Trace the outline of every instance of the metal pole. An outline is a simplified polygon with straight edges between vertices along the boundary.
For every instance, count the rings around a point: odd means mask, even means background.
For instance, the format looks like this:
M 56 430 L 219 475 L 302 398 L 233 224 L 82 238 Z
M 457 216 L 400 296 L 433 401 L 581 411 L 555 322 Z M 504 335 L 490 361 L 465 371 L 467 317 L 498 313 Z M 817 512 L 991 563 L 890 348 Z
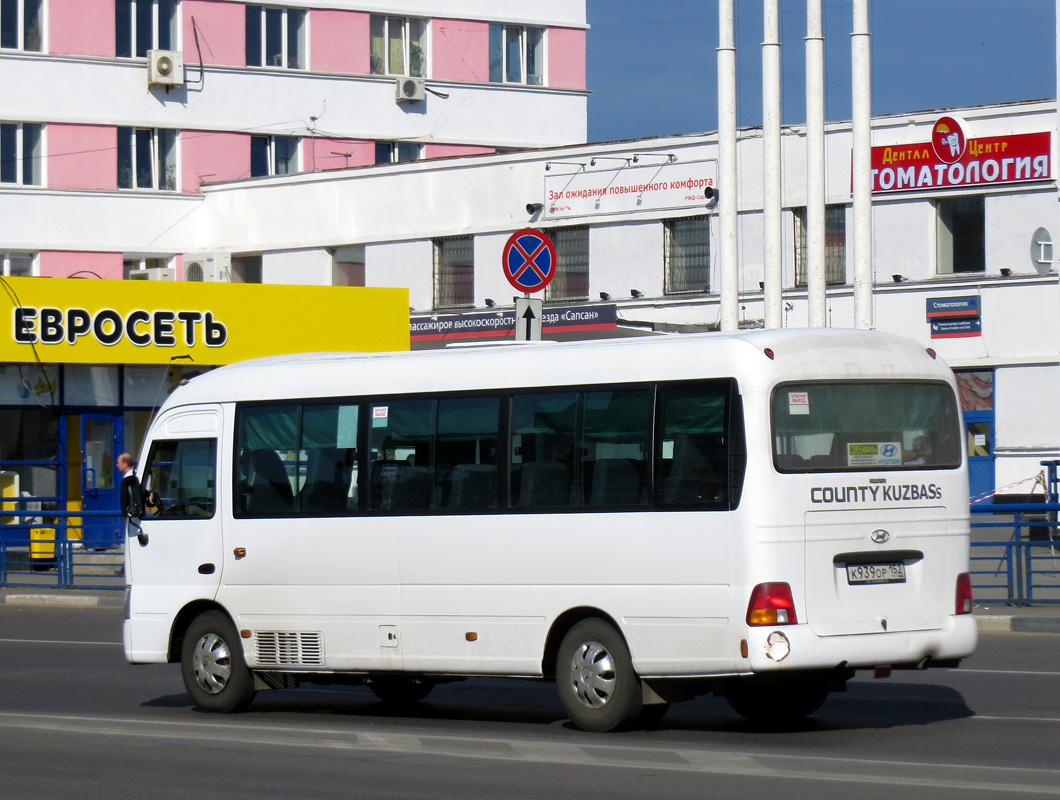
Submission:
M 733 331 L 739 328 L 737 199 L 736 108 L 736 50 L 734 36 L 733 0 L 719 0 L 718 95 L 719 133 L 719 214 L 721 251 L 719 255 L 721 324 L 722 331 Z
M 762 48 L 763 70 L 763 173 L 764 221 L 764 323 L 766 328 L 777 329 L 783 327 L 782 304 L 782 251 L 781 112 L 781 44 L 779 38 L 779 0 L 764 0 L 764 34 Z
M 853 144 L 852 167 L 853 221 L 854 232 L 852 245 L 854 292 L 854 325 L 860 329 L 874 328 L 873 287 L 874 282 L 872 253 L 871 164 L 871 68 L 868 0 L 854 0 L 852 44 L 852 130 Z
M 825 327 L 827 323 L 825 285 L 825 198 L 824 83 L 824 44 L 821 0 L 807 0 L 806 75 L 807 186 L 805 263 L 808 295 L 808 320 L 810 327 Z

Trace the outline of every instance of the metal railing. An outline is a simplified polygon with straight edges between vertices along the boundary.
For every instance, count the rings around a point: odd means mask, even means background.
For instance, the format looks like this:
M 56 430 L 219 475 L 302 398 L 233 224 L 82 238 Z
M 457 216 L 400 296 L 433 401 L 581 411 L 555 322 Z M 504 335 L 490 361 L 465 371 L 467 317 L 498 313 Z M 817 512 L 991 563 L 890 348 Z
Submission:
M 976 602 L 994 601 L 1012 605 L 1023 605 L 1060 603 L 1060 535 L 1056 521 L 1060 502 L 1011 504 L 976 504 L 971 506 L 972 519 L 971 568 L 973 595 Z M 1002 539 L 1000 533 L 1010 534 Z
M 125 588 L 124 567 L 124 538 L 112 534 L 114 512 L 77 510 L 73 511 L 13 509 L 9 500 L 5 505 L 5 519 L 15 521 L 0 525 L 0 586 L 32 588 L 69 588 L 119 590 Z

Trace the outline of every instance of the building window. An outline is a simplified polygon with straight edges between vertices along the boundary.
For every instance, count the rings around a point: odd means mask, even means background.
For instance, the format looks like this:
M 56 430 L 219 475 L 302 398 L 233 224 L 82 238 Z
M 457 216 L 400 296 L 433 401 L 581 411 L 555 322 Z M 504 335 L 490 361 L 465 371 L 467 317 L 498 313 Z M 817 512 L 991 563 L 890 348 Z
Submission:
M 256 5 L 246 5 L 246 66 L 294 69 L 307 69 L 306 18 L 305 10 Z
M 473 236 L 461 236 L 438 239 L 434 241 L 434 307 L 439 308 L 472 306 L 474 302 L 474 261 Z
M 0 48 L 39 52 L 43 50 L 43 0 L 0 0 Z
M 371 73 L 379 75 L 407 75 L 417 77 L 427 77 L 427 67 L 426 46 L 428 25 L 425 19 L 395 16 L 371 15 L 370 22 L 370 57 Z
M 34 275 L 33 265 L 35 260 L 32 254 L 22 253 L 0 252 L 0 273 L 6 277 L 28 277 Z
M 489 44 L 489 81 L 495 83 L 512 83 L 532 85 L 544 85 L 544 28 L 539 28 L 500 24 L 491 24 Z
M 241 283 L 262 284 L 262 256 L 259 255 L 233 257 L 232 264 L 231 283 Z
M 118 187 L 124 189 L 153 189 L 172 191 L 177 190 L 176 134 L 175 130 L 118 127 Z
M 710 249 L 709 244 L 709 218 L 705 216 L 664 220 L 664 229 L 665 293 L 670 294 L 709 292 Z
M 546 289 L 545 299 L 549 301 L 587 299 L 589 292 L 589 230 L 587 226 L 554 229 L 547 232 L 555 245 L 557 262 L 555 276 Z
M 403 162 L 422 159 L 422 144 L 415 142 L 375 142 L 375 163 L 379 164 Z
M 846 280 L 846 232 L 845 227 L 846 207 L 842 204 L 825 206 L 825 278 L 827 284 L 844 284 Z M 795 228 L 795 286 L 805 287 L 808 281 L 807 246 L 807 211 L 805 207 L 793 209 Z
M 985 202 L 983 196 L 968 196 L 937 200 L 938 219 L 937 230 L 937 274 L 985 272 Z
M 177 12 L 177 0 L 116 0 L 115 13 L 116 55 L 120 57 L 146 57 L 149 50 L 177 50 L 179 16 Z
M 252 136 L 251 141 L 251 177 L 258 177 L 298 173 L 298 138 L 285 136 Z
M 34 123 L 0 123 L 0 183 L 38 186 L 42 185 L 42 167 L 43 163 L 42 140 L 43 125 Z

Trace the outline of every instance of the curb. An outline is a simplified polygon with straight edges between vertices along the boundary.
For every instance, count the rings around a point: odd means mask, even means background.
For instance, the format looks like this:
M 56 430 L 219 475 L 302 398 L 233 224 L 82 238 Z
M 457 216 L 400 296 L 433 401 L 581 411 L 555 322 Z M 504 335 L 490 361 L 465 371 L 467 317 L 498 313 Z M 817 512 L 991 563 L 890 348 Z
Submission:
M 1022 615 L 976 615 L 979 633 L 1041 633 L 1060 634 L 1060 616 L 1039 617 Z
M 120 608 L 124 606 L 124 596 L 111 597 L 99 595 L 36 594 L 30 593 L 21 594 L 8 594 L 0 596 L 0 605 L 16 607 L 33 607 L 114 608 Z

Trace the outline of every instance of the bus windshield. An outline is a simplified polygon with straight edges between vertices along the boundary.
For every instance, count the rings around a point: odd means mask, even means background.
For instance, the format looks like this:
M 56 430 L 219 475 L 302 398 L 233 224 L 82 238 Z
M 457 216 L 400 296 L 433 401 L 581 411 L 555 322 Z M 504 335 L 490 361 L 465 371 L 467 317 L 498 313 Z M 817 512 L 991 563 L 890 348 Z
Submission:
M 955 398 L 952 389 L 944 383 L 904 382 L 815 382 L 783 384 L 775 390 L 772 400 L 772 417 L 775 467 L 782 472 L 848 471 L 955 468 L 961 464 L 960 436 Z

